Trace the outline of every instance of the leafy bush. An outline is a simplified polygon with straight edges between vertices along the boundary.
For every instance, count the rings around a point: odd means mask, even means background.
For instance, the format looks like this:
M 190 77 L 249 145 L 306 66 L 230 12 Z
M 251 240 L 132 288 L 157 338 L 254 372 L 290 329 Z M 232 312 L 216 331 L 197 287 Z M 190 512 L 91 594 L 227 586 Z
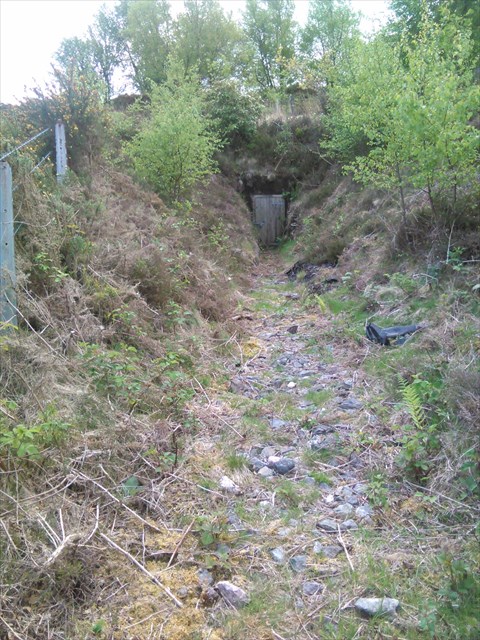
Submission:
M 187 195 L 190 189 L 199 181 L 216 171 L 216 165 L 213 159 L 213 154 L 220 146 L 220 140 L 213 132 L 213 123 L 205 114 L 205 100 L 200 88 L 193 80 L 176 78 L 172 76 L 166 84 L 152 89 L 150 117 L 144 122 L 140 132 L 124 147 L 133 160 L 135 170 L 139 176 L 147 181 L 157 193 L 170 202 L 174 202 Z

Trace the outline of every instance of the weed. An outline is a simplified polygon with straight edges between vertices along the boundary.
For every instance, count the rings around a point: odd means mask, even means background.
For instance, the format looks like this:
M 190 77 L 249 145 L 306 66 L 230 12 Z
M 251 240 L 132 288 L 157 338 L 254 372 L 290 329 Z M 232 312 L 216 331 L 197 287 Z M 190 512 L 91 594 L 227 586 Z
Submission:
M 388 489 L 385 477 L 383 473 L 376 472 L 371 475 L 368 482 L 368 490 L 367 492 L 369 499 L 374 506 L 378 506 L 383 508 L 387 506 L 388 502 Z
M 48 448 L 53 445 L 58 446 L 61 441 L 65 436 L 67 431 L 71 428 L 71 424 L 65 422 L 57 417 L 57 412 L 54 405 L 49 405 L 44 411 L 40 413 L 38 421 L 32 425 L 19 424 L 9 429 L 0 418 L 0 450 L 5 447 L 14 457 L 36 459 L 40 457 L 42 449 Z
M 232 453 L 227 456 L 226 461 L 227 468 L 233 471 L 244 469 L 247 464 L 247 460 L 245 456 L 236 454 L 237 453 Z

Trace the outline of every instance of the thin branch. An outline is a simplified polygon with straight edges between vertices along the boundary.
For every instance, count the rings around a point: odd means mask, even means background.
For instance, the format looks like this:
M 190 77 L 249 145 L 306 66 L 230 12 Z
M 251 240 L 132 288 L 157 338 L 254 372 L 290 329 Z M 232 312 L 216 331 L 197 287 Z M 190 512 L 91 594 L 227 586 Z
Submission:
M 178 553 L 178 552 L 186 537 L 195 523 L 196 518 L 193 518 L 192 520 L 183 533 L 174 550 L 170 558 L 166 568 L 167 569 L 170 567 L 174 560 L 174 559 Z
M 340 524 L 337 524 L 338 532 L 338 539 L 344 550 L 352 572 L 354 571 L 354 567 L 349 553 L 345 543 L 341 534 Z
M 147 521 L 143 518 L 137 513 L 125 504 L 118 498 L 115 496 L 102 485 L 98 482 L 92 478 L 81 472 L 77 472 L 79 476 L 88 481 L 92 483 L 104 492 L 115 502 L 123 507 L 144 525 L 160 533 L 164 533 L 165 530 L 170 530 L 164 524 L 164 530 L 163 530 L 158 527 L 150 522 Z

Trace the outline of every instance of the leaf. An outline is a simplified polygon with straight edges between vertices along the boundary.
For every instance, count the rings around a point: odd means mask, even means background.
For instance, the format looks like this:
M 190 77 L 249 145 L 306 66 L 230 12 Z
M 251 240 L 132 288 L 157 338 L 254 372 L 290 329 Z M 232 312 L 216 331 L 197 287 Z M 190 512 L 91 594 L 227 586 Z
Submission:
M 141 482 L 134 476 L 130 476 L 122 485 L 123 494 L 127 497 L 135 495 L 139 491 L 141 487 Z

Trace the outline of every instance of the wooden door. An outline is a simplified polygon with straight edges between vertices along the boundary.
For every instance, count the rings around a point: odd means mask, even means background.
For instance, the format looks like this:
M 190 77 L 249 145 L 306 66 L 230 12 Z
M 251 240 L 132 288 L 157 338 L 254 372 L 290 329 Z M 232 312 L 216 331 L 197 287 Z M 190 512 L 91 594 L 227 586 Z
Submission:
M 258 195 L 253 197 L 253 221 L 258 230 L 260 243 L 266 246 L 272 246 L 277 239 L 283 235 L 285 228 L 286 210 L 284 196 L 276 195 Z

